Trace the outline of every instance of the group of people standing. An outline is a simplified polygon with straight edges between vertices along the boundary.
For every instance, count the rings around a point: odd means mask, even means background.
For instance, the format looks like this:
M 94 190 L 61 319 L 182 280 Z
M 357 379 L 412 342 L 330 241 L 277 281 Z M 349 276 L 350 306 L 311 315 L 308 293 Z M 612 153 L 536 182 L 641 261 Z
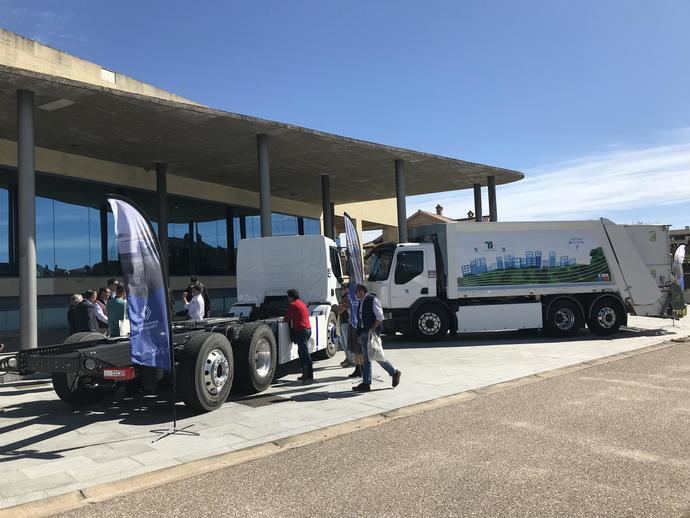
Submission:
M 354 371 L 347 377 L 352 378 L 362 378 L 362 382 L 352 388 L 356 392 L 367 392 L 371 391 L 372 375 L 372 364 L 368 352 L 369 332 L 379 335 L 384 318 L 381 302 L 374 294 L 369 294 L 366 286 L 360 283 L 356 287 L 356 296 L 359 302 L 357 315 L 352 315 L 348 285 L 344 284 L 341 288 L 339 311 L 340 345 L 346 356 L 345 360 L 341 363 L 341 367 L 354 366 Z M 297 345 L 303 374 L 297 379 L 305 383 L 312 382 L 314 378 L 312 361 L 308 348 L 308 343 L 311 333 L 308 308 L 300 299 L 296 288 L 287 291 L 288 305 L 285 320 L 290 326 L 291 338 Z M 398 386 L 401 376 L 401 371 L 395 368 L 389 360 L 376 361 L 392 377 L 392 387 Z M 356 328 L 350 324 L 355 321 L 358 323 Z
M 82 294 L 73 294 L 70 299 L 70 305 L 67 315 L 70 334 L 81 332 L 99 332 L 106 333 L 113 338 L 119 336 L 122 324 L 127 318 L 126 295 L 124 286 L 116 279 L 112 278 L 107 281 L 106 287 L 101 287 L 98 291 L 87 290 Z

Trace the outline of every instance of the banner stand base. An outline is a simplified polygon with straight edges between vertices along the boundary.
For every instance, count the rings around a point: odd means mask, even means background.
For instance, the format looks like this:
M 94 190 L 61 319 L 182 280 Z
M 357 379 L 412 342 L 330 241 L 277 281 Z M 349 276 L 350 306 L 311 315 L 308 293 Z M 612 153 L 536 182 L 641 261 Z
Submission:
M 174 427 L 167 430 L 152 430 L 153 433 L 157 433 L 162 434 L 151 442 L 154 443 L 162 439 L 172 435 L 198 436 L 199 436 L 199 433 L 187 430 L 189 428 L 195 425 L 194 424 L 190 424 L 186 426 L 181 428 Z

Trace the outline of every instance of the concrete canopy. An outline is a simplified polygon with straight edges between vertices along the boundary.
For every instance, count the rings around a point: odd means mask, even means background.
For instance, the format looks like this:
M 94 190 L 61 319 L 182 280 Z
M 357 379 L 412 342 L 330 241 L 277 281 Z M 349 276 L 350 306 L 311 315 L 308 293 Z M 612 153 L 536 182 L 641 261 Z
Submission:
M 416 195 L 468 188 L 477 183 L 486 185 L 486 176 L 495 176 L 498 185 L 523 179 L 523 173 L 339 136 L 296 126 L 222 111 L 202 106 L 141 95 L 8 66 L 0 65 L 0 138 L 16 141 L 16 90 L 21 89 L 33 90 L 35 97 L 35 146 L 148 169 L 158 161 L 166 162 L 171 174 L 258 192 L 256 134 L 263 133 L 270 135 L 271 188 L 273 195 L 317 205 L 321 203 L 320 175 L 330 175 L 332 201 L 337 204 L 392 198 L 395 194 L 394 159 L 404 159 L 406 163 L 406 195 Z M 62 99 L 72 102 L 51 111 L 40 107 Z

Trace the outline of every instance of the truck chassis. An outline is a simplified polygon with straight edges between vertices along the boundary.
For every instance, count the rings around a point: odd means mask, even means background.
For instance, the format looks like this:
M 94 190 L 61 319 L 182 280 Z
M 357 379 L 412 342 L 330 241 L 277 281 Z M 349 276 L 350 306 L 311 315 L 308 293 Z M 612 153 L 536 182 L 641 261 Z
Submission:
M 291 360 L 294 344 L 287 339 L 282 318 L 274 317 L 251 321 L 236 316 L 195 321 L 177 322 L 173 324 L 173 340 L 174 360 L 177 366 L 177 386 L 180 397 L 186 406 L 202 411 L 213 411 L 225 402 L 234 384 L 246 393 L 256 393 L 267 389 L 273 380 L 278 363 Z M 155 369 L 132 364 L 129 337 L 107 338 L 96 331 L 72 334 L 64 343 L 20 351 L 17 355 L 0 359 L 0 371 L 13 372 L 23 375 L 44 372 L 51 374 L 54 390 L 61 400 L 76 406 L 90 405 L 99 402 L 108 391 L 124 384 L 144 380 L 148 385 L 152 382 L 160 389 L 171 380 Z M 328 312 L 321 315 L 314 315 L 310 318 L 317 329 L 325 324 L 326 331 L 311 342 L 310 349 L 315 358 L 330 358 L 336 353 L 335 314 Z

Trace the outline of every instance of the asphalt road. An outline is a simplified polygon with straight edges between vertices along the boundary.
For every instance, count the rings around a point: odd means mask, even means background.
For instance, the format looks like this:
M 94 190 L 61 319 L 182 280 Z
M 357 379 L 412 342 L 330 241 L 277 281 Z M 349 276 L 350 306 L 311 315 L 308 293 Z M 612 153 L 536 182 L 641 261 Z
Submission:
M 292 516 L 627 516 L 690 517 L 690 343 L 680 343 L 664 349 L 480 397 L 262 459 L 89 506 L 60 516 L 141 516 L 248 516 L 255 517 Z

